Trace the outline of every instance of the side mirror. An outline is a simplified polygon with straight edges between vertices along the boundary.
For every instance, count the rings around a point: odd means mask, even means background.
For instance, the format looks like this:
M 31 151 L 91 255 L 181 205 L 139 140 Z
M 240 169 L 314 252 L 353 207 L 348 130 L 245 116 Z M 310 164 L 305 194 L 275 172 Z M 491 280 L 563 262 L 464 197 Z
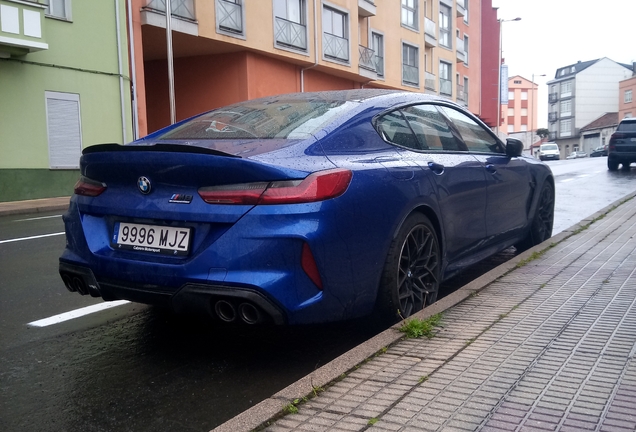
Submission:
M 506 155 L 509 157 L 518 157 L 522 155 L 524 146 L 521 140 L 513 138 L 507 138 L 506 143 Z

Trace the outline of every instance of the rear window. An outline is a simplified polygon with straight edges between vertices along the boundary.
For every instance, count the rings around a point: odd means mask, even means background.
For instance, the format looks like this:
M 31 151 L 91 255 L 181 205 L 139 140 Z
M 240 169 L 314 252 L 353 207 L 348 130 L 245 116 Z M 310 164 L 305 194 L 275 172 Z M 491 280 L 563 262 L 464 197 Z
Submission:
M 332 121 L 356 105 L 356 102 L 339 100 L 332 101 L 319 98 L 299 100 L 289 99 L 269 99 L 249 101 L 227 107 L 217 109 L 195 118 L 156 138 L 163 140 L 189 140 L 202 139 L 207 140 L 230 139 L 304 139 L 308 138 Z
M 558 152 L 558 146 L 555 144 L 545 144 L 540 146 L 541 151 L 552 150 L 557 150 Z
M 618 127 L 617 130 L 623 132 L 636 132 L 636 121 L 623 121 L 621 122 L 620 122 Z

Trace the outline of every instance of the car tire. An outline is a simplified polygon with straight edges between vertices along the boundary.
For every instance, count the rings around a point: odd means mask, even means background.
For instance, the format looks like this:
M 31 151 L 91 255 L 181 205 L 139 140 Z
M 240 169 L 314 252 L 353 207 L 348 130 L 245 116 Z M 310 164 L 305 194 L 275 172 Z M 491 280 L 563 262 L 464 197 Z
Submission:
M 516 249 L 520 252 L 524 251 L 546 240 L 552 236 L 554 216 L 555 194 L 551 183 L 545 182 L 541 190 L 529 232 L 523 240 L 515 245 Z
M 607 164 L 609 172 L 610 171 L 617 171 L 618 169 L 619 163 L 616 161 L 608 158 Z
M 429 219 L 420 213 L 415 213 L 407 217 L 391 244 L 383 270 L 378 298 L 377 309 L 381 316 L 392 321 L 406 318 L 411 315 L 436 301 L 439 289 L 441 264 L 441 256 L 438 238 L 436 231 Z

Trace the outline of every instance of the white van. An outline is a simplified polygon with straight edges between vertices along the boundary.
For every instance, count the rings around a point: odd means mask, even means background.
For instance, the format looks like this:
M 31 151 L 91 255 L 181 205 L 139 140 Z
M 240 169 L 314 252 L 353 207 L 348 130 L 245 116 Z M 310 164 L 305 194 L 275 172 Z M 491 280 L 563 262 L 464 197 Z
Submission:
M 541 144 L 539 152 L 539 157 L 541 161 L 548 160 L 560 160 L 560 152 L 557 143 L 545 143 Z

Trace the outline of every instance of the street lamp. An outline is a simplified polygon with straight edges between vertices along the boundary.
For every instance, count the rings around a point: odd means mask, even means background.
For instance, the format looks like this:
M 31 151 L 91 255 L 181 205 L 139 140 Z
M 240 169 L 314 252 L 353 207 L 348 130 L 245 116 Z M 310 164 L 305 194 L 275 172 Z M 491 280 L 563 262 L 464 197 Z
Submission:
M 535 88 L 534 90 L 535 82 L 534 84 L 535 74 L 533 72 L 532 77 L 532 88 L 531 101 L 530 122 L 530 131 L 536 130 L 535 126 L 533 122 L 535 121 L 534 108 Z M 538 77 L 544 77 L 547 75 L 545 74 L 538 74 L 540 75 L 536 75 Z
M 502 49 L 503 51 L 502 42 L 502 25 L 504 22 L 519 21 L 522 19 L 519 17 L 512 19 L 511 20 L 498 19 L 500 26 L 499 30 L 500 32 L 499 58 L 498 71 L 498 86 L 497 109 L 497 125 L 496 130 L 497 136 L 499 133 L 499 125 L 500 127 L 502 113 L 501 112 L 501 101 L 502 79 L 501 75 L 502 73 Z

